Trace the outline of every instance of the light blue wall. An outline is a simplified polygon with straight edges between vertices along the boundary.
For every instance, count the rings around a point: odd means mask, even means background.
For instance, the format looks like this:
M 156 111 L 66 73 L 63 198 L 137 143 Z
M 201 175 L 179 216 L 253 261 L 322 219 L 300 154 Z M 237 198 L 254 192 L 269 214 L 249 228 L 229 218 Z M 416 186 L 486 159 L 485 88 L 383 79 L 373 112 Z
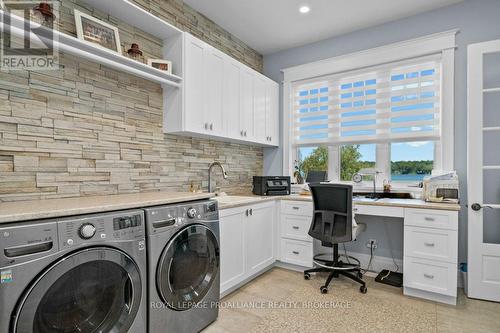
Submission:
M 466 84 L 467 44 L 500 38 L 500 0 L 469 0 L 462 3 L 415 16 L 318 42 L 269 55 L 264 57 L 264 71 L 266 75 L 279 82 L 283 80 L 281 69 L 310 62 L 384 45 L 456 28 L 461 29 L 457 36 L 457 47 L 455 61 L 455 166 L 459 174 L 461 182 L 462 211 L 460 215 L 459 257 L 462 262 L 466 260 L 466 225 L 467 212 L 465 208 L 466 201 L 467 143 L 466 133 L 467 129 L 467 93 Z M 280 149 L 266 149 L 264 153 L 264 174 L 269 175 L 282 174 L 282 153 Z M 380 238 L 379 242 L 382 248 L 388 241 Z M 360 251 L 367 252 L 361 246 Z M 394 243 L 402 243 L 399 239 Z

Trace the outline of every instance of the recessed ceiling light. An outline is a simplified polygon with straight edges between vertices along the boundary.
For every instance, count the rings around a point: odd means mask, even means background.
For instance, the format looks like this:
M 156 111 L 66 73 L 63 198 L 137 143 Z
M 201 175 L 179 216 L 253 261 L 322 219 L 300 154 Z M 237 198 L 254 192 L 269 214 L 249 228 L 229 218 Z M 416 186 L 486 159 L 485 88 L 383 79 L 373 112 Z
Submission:
M 299 9 L 299 12 L 303 14 L 305 14 L 309 12 L 310 11 L 310 7 L 305 5 L 303 7 L 302 5 Z

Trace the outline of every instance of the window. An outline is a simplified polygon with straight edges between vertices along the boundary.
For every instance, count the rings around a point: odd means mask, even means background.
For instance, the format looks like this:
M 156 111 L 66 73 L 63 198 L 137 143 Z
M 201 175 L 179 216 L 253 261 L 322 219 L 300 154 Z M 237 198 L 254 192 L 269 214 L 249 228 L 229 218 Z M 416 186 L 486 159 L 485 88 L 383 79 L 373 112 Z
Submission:
M 394 182 L 405 183 L 418 182 L 422 181 L 425 175 L 430 175 L 433 168 L 435 143 L 431 141 L 424 142 L 413 142 L 391 143 L 391 180 Z
M 340 181 L 351 181 L 354 174 L 358 172 L 364 168 L 374 168 L 376 164 L 376 144 L 365 144 L 363 145 L 346 145 L 342 146 L 340 152 L 341 156 L 340 163 Z
M 453 170 L 453 95 L 455 30 L 442 33 L 342 56 L 284 69 L 284 119 L 291 119 L 284 123 L 285 142 L 290 149 L 284 149 L 284 173 L 293 169 L 293 162 L 300 163 L 304 170 L 328 170 L 330 180 L 351 181 L 354 173 L 364 168 L 374 168 L 380 173 L 376 178 L 379 187 L 385 179 L 390 180 L 400 186 L 415 185 L 434 169 Z

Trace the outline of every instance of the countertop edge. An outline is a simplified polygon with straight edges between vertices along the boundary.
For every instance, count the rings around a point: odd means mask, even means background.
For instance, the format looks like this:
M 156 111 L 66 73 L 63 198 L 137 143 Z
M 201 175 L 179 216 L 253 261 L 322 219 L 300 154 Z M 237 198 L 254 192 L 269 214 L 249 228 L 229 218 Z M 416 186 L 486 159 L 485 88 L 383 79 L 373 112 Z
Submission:
M 133 200 L 134 196 L 128 195 L 93 196 L 74 198 L 54 199 L 0 203 L 0 224 L 4 224 L 16 222 L 39 220 L 72 216 L 121 210 L 133 209 L 167 204 L 171 204 L 214 198 L 214 193 L 166 192 L 148 192 L 133 194 L 138 197 L 142 195 L 150 197 L 158 194 L 159 198 L 149 198 Z M 10 214 L 2 212 L 6 205 L 8 209 L 17 204 L 24 206 L 31 204 L 29 203 L 40 205 L 47 204 L 48 206 L 53 205 L 60 205 L 60 208 L 50 208 L 35 212 L 17 212 Z M 121 202 L 97 203 L 93 204 L 90 202 L 94 201 L 105 200 L 110 197 L 114 200 L 120 200 L 120 196 L 126 198 Z M 81 200 L 82 206 L 69 207 L 64 205 L 65 201 L 77 202 Z

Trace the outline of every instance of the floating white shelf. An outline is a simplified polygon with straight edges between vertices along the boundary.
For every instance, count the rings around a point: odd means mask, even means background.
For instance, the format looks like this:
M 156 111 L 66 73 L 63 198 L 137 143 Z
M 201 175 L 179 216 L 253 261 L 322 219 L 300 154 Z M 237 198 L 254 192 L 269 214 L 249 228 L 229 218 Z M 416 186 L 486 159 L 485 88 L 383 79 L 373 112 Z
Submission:
M 81 1 L 100 11 L 117 18 L 158 38 L 163 40 L 167 40 L 177 35 L 183 34 L 181 30 L 152 14 L 128 0 L 83 0 Z
M 71 54 L 114 68 L 123 72 L 135 75 L 149 80 L 155 82 L 177 88 L 181 86 L 182 82 L 182 78 L 176 75 L 165 72 L 157 69 L 101 47 L 85 42 L 74 37 L 54 30 L 45 29 L 46 32 L 51 32 L 45 36 L 35 35 L 31 32 L 29 33 L 31 38 L 37 39 L 38 38 L 45 42 L 47 42 L 53 32 L 55 36 L 54 48 L 57 48 L 61 52 L 65 52 Z M 25 30 L 18 27 L 24 27 L 25 20 L 15 15 L 10 15 L 11 23 L 10 29 L 12 34 L 23 39 L 25 35 Z M 0 10 L 3 16 L 4 12 Z

